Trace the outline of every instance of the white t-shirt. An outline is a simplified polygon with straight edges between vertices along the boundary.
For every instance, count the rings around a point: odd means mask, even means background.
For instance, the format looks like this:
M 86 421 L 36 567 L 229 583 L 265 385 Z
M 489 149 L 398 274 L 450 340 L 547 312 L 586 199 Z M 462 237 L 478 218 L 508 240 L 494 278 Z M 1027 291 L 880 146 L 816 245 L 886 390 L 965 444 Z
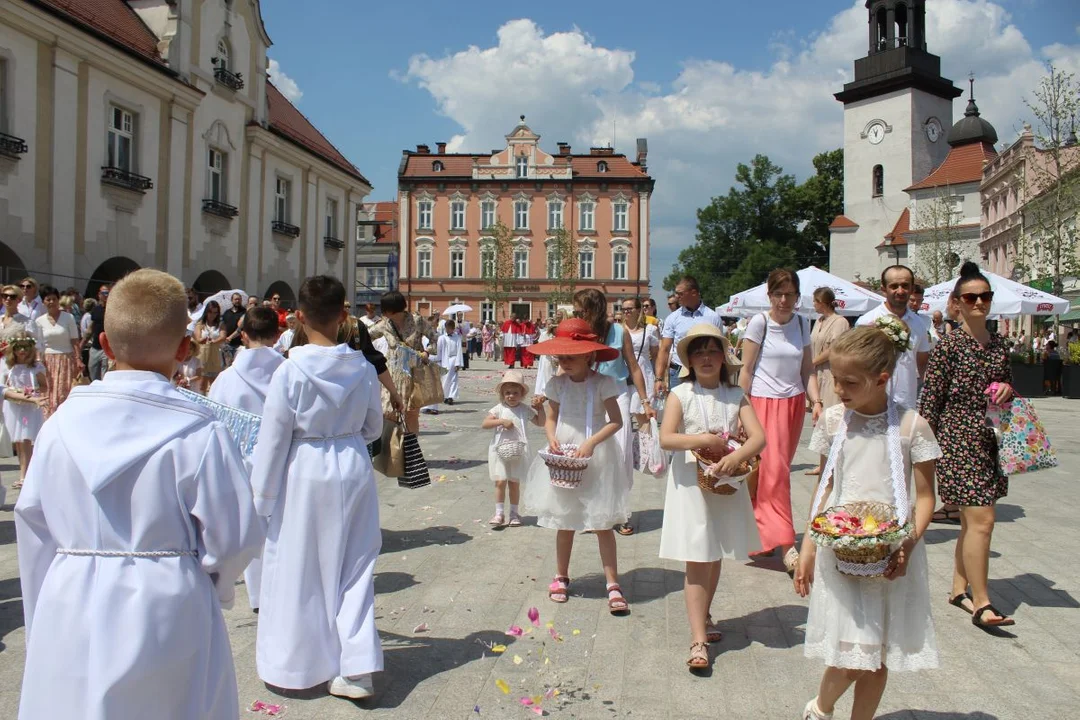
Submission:
M 759 344 L 760 348 L 757 362 L 754 372 L 750 394 L 755 397 L 784 398 L 794 397 L 806 391 L 801 373 L 804 350 L 811 342 L 811 331 L 805 318 L 794 316 L 792 320 L 782 326 L 765 313 L 754 315 L 747 326 L 743 338 Z
M 73 351 L 72 340 L 80 339 L 80 333 L 74 318 L 70 313 L 61 311 L 56 322 L 52 322 L 51 318 L 47 313 L 39 317 L 34 321 L 37 327 L 36 333 L 44 345 L 44 353 L 49 354 L 61 353 L 70 355 Z
M 907 309 L 901 320 L 909 326 L 912 349 L 901 354 L 898 360 L 896 369 L 889 383 L 889 391 L 894 401 L 899 405 L 909 408 L 917 408 L 919 379 L 917 360 L 917 353 L 929 353 L 930 343 L 926 319 Z M 884 302 L 880 306 L 860 316 L 856 322 L 856 326 L 866 326 L 873 325 L 877 318 L 890 314 Z

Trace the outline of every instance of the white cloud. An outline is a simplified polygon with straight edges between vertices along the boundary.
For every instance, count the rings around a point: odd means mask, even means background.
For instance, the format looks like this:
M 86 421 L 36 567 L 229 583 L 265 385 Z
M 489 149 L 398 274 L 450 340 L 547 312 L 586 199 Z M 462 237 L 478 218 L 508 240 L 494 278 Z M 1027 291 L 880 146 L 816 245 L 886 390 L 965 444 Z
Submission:
M 499 146 L 522 112 L 549 150 L 561 139 L 580 146 L 609 144 L 617 129 L 617 149 L 632 152 L 632 138 L 649 138 L 649 172 L 657 179 L 653 220 L 653 287 L 658 288 L 680 248 L 692 243 L 696 223 L 695 210 L 731 186 L 735 165 L 761 152 L 801 179 L 809 172 L 813 155 L 841 144 L 842 106 L 832 97 L 852 75 L 854 59 L 866 54 L 867 30 L 864 0 L 854 0 L 851 7 L 826 20 L 821 31 L 802 39 L 785 30 L 776 33 L 771 44 L 774 60 L 765 68 L 739 68 L 720 58 L 685 61 L 666 86 L 634 81 L 634 51 L 601 47 L 579 28 L 547 34 L 528 18 L 503 24 L 493 47 L 472 47 L 438 58 L 414 56 L 403 79 L 429 90 L 440 112 L 457 122 L 463 131 L 450 142 L 453 150 L 485 151 Z M 977 73 L 976 97 L 983 116 L 994 124 L 1003 143 L 1014 140 L 1027 113 L 1022 103 L 1043 73 L 1046 60 L 1080 73 L 1080 44 L 1059 43 L 1034 50 L 1000 4 L 984 0 L 941 0 L 927 4 L 928 48 L 942 59 L 942 73 L 966 90 L 968 71 Z M 963 98 L 954 105 L 954 120 L 962 116 Z
M 271 58 L 268 65 L 268 74 L 270 79 L 280 92 L 291 102 L 296 103 L 302 98 L 303 94 L 296 81 L 281 71 L 280 65 L 276 60 Z

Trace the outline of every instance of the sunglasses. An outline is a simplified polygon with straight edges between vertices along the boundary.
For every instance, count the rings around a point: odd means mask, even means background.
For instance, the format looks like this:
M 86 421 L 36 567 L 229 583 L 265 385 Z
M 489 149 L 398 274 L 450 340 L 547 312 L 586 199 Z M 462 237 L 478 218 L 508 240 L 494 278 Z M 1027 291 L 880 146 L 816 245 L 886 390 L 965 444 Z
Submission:
M 962 293 L 959 297 L 965 304 L 973 306 L 977 301 L 981 301 L 986 304 L 989 304 L 992 300 L 994 296 L 993 290 L 980 293 Z
M 21 299 L 19 295 L 11 293 L 6 293 L 2 295 L 2 299 L 9 300 L 16 300 Z
M 28 283 L 24 283 L 19 286 L 24 289 L 32 288 L 36 287 L 32 284 Z
M 630 312 L 635 311 L 638 309 L 634 307 L 623 307 L 621 308 L 622 312 Z

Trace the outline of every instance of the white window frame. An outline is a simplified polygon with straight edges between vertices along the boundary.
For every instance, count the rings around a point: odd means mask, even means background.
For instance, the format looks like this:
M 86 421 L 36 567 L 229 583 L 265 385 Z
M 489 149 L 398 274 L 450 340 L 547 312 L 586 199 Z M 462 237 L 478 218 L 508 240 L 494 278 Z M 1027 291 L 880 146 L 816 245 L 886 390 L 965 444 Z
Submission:
M 547 317 L 549 320 L 554 318 L 558 310 L 558 303 L 550 300 L 547 304 Z
M 605 161 L 602 160 L 597 162 L 597 173 L 605 173 L 609 172 L 609 164 Z
M 523 154 L 515 156 L 515 177 L 518 179 L 523 179 L 528 177 L 528 156 Z
M 324 237 L 336 239 L 340 239 L 338 233 L 338 204 L 336 199 L 327 197 L 325 207 L 325 218 L 324 227 L 325 233 Z
M 388 271 L 386 267 L 380 266 L 368 266 L 364 268 L 365 274 L 366 286 L 371 289 L 376 290 L 384 290 L 388 289 Z
M 628 280 L 629 266 L 629 253 L 627 249 L 622 247 L 616 247 L 612 253 L 612 274 L 613 280 L 622 281 Z M 620 263 L 621 265 L 621 273 L 620 270 Z
M 590 247 L 583 247 L 578 250 L 579 280 L 590 280 L 595 279 L 595 250 Z
M 513 252 L 514 279 L 529 279 L 529 250 L 525 247 L 516 247 Z
M 422 198 L 417 200 L 417 229 L 424 230 L 433 230 L 434 200 L 429 198 Z
M 548 230 L 561 229 L 564 227 L 564 202 L 560 199 L 549 199 L 547 206 Z
M 489 230 L 495 226 L 497 214 L 497 202 L 493 199 L 484 199 L 481 203 L 481 230 Z
M 593 200 L 583 200 L 579 202 L 579 230 L 584 231 L 595 231 L 595 211 L 596 205 Z
M 286 178 L 277 176 L 275 182 L 275 213 L 274 220 L 283 223 L 289 223 L 291 215 L 290 199 L 291 193 L 291 181 Z
M 485 300 L 481 302 L 480 312 L 481 324 L 492 323 L 495 321 L 495 302 Z
M 217 42 L 217 63 L 216 67 L 231 71 L 231 48 L 226 37 L 220 37 Z
M 622 233 L 629 232 L 629 209 L 630 205 L 628 200 L 620 196 L 616 196 L 612 201 L 612 233 Z
M 453 247 L 450 251 L 450 277 L 453 279 L 463 279 L 465 276 L 465 250 L 461 247 Z
M 559 277 L 558 247 L 550 247 L 547 250 L 546 259 L 547 279 L 555 279 Z
M 529 226 L 530 204 L 528 200 L 522 199 L 514 199 L 514 230 L 528 230 Z
M 450 214 L 451 218 L 450 229 L 456 231 L 462 231 L 466 229 L 466 201 L 461 199 L 451 200 L 450 207 L 451 210 Z
M 8 104 L 7 94 L 9 91 L 8 64 L 6 57 L 0 57 L 0 132 L 10 133 L 9 129 Z
M 432 277 L 433 261 L 433 247 L 430 245 L 420 245 L 417 249 L 417 277 L 429 279 Z
M 209 199 L 222 203 L 227 203 L 228 199 L 227 186 L 227 154 L 214 147 L 209 147 L 207 155 L 207 186 Z M 218 182 L 218 193 L 214 192 L 214 179 L 216 175 Z
M 116 168 L 131 173 L 136 172 L 136 166 L 137 114 L 118 105 L 109 105 L 106 157 L 106 166 Z M 126 166 L 120 162 L 120 145 L 125 139 L 128 143 L 127 158 Z M 3 114 L 0 112 L 0 127 L 3 127 Z M 0 87 L 0 102 L 2 102 L 3 87 Z M 116 124 L 119 115 L 119 126 Z
M 487 279 L 494 276 L 496 257 L 496 252 L 494 247 L 488 243 L 480 246 L 480 275 L 481 279 Z

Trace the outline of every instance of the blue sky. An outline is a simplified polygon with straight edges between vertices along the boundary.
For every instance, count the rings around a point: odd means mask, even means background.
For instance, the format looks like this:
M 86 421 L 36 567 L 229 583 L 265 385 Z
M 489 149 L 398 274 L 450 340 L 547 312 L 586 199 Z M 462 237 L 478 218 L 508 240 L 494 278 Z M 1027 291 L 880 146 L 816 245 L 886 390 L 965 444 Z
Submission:
M 653 222 L 653 285 L 656 290 L 680 249 L 694 240 L 695 209 L 729 188 L 735 165 L 762 151 L 802 180 L 815 153 L 840 145 L 841 106 L 830 97 L 851 76 L 853 59 L 864 51 L 866 14 L 862 1 L 656 2 L 514 4 L 477 1 L 462 3 L 370 3 L 357 0 L 262 0 L 263 16 L 274 45 L 269 51 L 276 71 L 296 83 L 297 105 L 376 185 L 371 199 L 392 199 L 402 149 L 444 140 L 463 152 L 495 149 L 523 112 L 547 149 L 564 140 L 579 148 L 612 141 L 612 120 L 616 120 L 617 150 L 632 153 L 634 137 L 649 138 L 649 166 L 657 182 Z M 976 95 L 984 116 L 995 124 L 1003 142 L 1014 139 L 1025 114 L 1021 99 L 1038 78 L 1045 60 L 1080 71 L 1080 4 L 1073 0 L 928 0 L 930 51 L 943 56 L 944 73 L 960 85 L 970 69 L 977 74 Z

